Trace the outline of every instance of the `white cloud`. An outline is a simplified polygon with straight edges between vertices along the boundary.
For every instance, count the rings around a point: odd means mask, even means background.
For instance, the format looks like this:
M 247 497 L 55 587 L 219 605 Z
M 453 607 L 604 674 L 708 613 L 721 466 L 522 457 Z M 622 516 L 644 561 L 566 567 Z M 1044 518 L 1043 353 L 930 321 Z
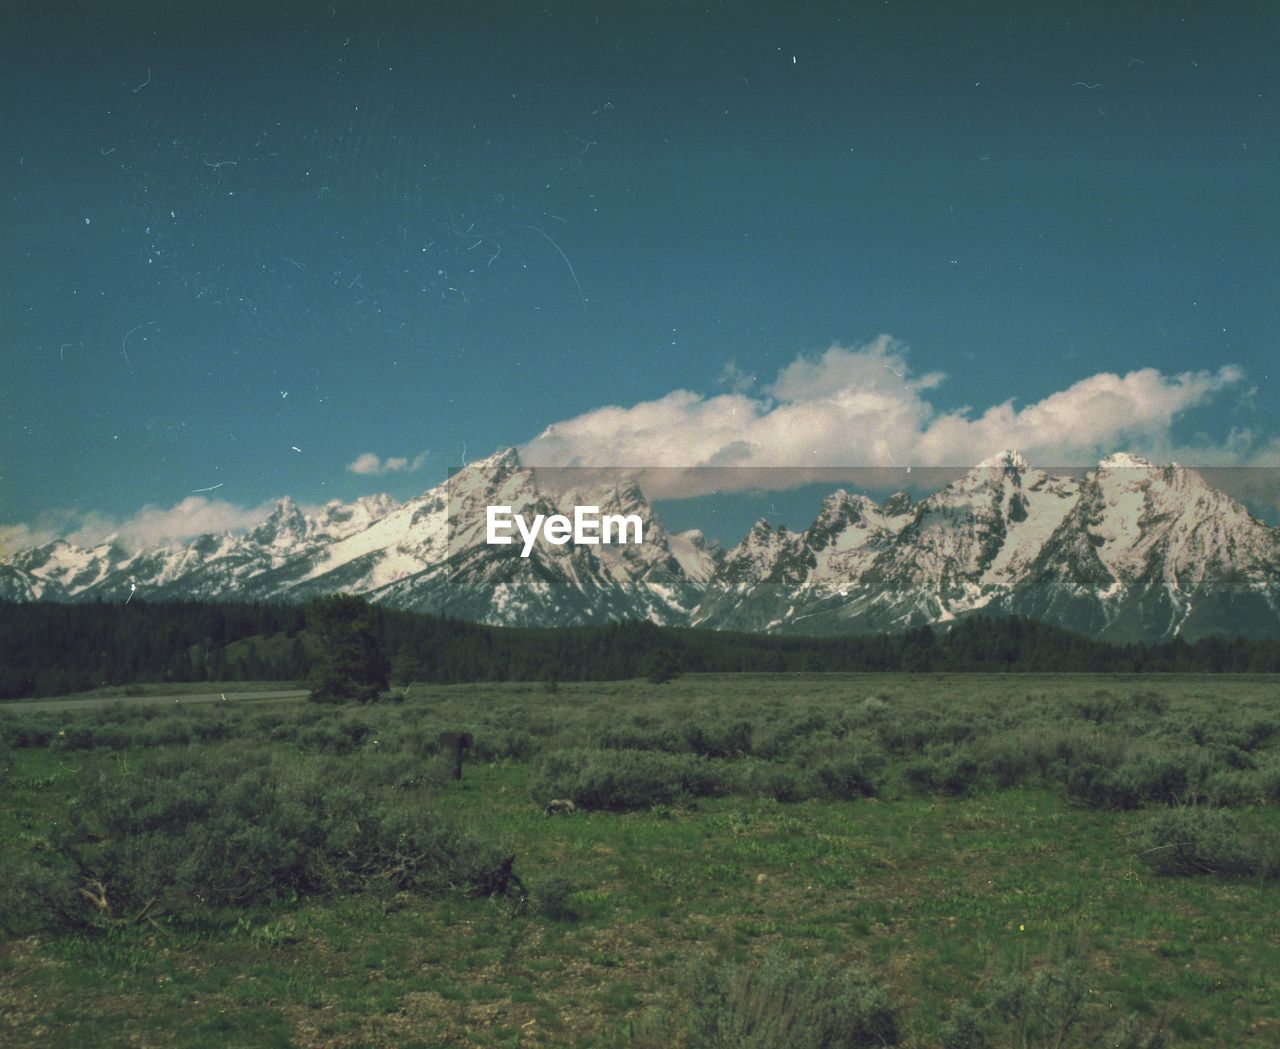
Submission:
M 247 510 L 222 500 L 214 501 L 193 494 L 170 507 L 146 506 L 116 530 L 118 543 L 130 549 L 144 548 L 190 539 L 202 534 L 242 530 L 260 523 L 272 509 L 273 503 Z
M 59 534 L 57 528 L 24 524 L 0 525 L 0 558 L 19 551 L 47 544 L 57 538 Z
M 430 451 L 423 451 L 413 458 L 390 456 L 383 460 L 377 454 L 370 452 L 363 453 L 345 467 L 348 471 L 363 475 L 375 475 L 393 472 L 417 472 L 430 458 Z
M 262 522 L 274 508 L 274 501 L 252 508 L 244 508 L 222 500 L 213 501 L 200 496 L 189 496 L 169 508 L 147 505 L 116 529 L 117 541 L 128 548 L 148 547 L 169 542 L 184 541 L 203 534 L 246 530 Z
M 1166 461 L 1236 463 L 1263 453 L 1259 442 L 1249 448 L 1201 442 L 1193 447 L 1176 446 L 1171 431 L 1176 417 L 1243 381 L 1238 367 L 1167 375 L 1152 368 L 1090 376 L 1023 408 L 1009 400 L 977 410 L 938 411 L 927 396 L 945 380 L 941 373 L 913 374 L 905 347 L 884 335 L 869 344 L 853 348 L 834 345 L 817 358 L 800 357 L 784 367 L 758 397 L 742 389 L 709 397 L 683 389 L 628 407 L 606 406 L 553 425 L 520 449 L 523 461 L 537 466 L 736 467 L 970 466 L 1005 448 L 1018 448 L 1034 463 L 1056 466 L 1089 465 L 1113 451 L 1124 450 Z M 732 384 L 741 373 L 728 367 L 721 380 Z
M 121 520 L 95 512 L 55 511 L 41 515 L 35 524 L 0 525 L 0 556 L 48 543 L 61 538 L 76 546 L 91 547 L 110 539 L 129 551 L 187 541 L 203 534 L 245 530 L 262 522 L 275 506 L 269 502 L 253 508 L 244 508 L 223 500 L 210 500 L 202 496 L 192 495 L 169 507 L 147 504 L 131 517 Z
M 76 546 L 92 547 L 110 539 L 130 551 L 188 541 L 203 534 L 245 531 L 263 522 L 276 506 L 274 499 L 249 509 L 224 500 L 210 499 L 202 495 L 193 494 L 170 506 L 147 504 L 126 519 L 89 511 L 63 509 L 44 512 L 32 523 L 0 524 L 0 557 L 63 539 Z M 370 452 L 360 456 L 346 468 L 360 474 L 417 471 L 427 463 L 430 452 L 424 451 L 412 458 L 391 456 L 384 460 Z M 315 516 L 322 511 L 322 507 L 299 503 L 302 512 Z
M 370 452 L 362 454 L 346 467 L 348 471 L 358 474 L 376 474 L 381 472 L 382 466 L 379 456 Z
M 717 378 L 717 385 L 726 388 L 736 394 L 745 393 L 755 385 L 757 380 L 756 375 L 748 373 L 739 368 L 734 360 L 728 360 Z

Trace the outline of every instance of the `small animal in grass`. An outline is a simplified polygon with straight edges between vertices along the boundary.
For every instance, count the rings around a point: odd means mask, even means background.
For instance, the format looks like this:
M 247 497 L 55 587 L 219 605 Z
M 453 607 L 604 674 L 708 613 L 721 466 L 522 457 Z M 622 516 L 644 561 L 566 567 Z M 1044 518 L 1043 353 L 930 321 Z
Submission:
M 576 812 L 576 805 L 571 799 L 551 799 L 548 803 L 545 810 L 545 817 L 549 818 L 554 814 L 559 813 L 567 815 L 571 815 Z

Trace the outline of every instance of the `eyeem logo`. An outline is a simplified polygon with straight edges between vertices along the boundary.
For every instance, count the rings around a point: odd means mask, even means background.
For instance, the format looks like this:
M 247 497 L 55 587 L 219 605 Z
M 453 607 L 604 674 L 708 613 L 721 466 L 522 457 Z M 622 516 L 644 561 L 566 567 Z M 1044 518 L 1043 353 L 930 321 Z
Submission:
M 515 542 L 510 532 L 517 530 L 523 541 L 521 557 L 529 557 L 540 532 L 552 545 L 563 545 L 571 541 L 576 545 L 643 543 L 643 521 L 639 515 L 601 514 L 598 506 L 575 506 L 572 519 L 562 514 L 536 515 L 531 524 L 521 515 L 513 514 L 511 506 L 487 506 L 486 542 L 491 545 L 507 545 Z

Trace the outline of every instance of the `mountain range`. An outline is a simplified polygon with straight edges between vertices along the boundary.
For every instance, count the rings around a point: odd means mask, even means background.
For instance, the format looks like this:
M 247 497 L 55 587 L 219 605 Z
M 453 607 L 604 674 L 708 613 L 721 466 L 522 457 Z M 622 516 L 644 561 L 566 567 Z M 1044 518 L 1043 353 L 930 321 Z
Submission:
M 825 635 L 890 631 L 977 615 L 1023 615 L 1110 641 L 1194 640 L 1211 634 L 1280 637 L 1280 533 L 1186 467 L 1156 465 L 1126 453 L 1110 456 L 1082 476 L 1050 474 L 1031 467 L 1018 452 L 1004 450 L 918 502 L 901 492 L 880 502 L 841 488 L 828 495 L 810 527 L 796 532 L 760 520 L 739 543 L 725 550 L 696 531 L 673 533 L 665 530 L 639 486 L 629 481 L 551 492 L 511 449 L 471 464 L 437 487 L 403 503 L 375 495 L 307 514 L 289 498 L 281 499 L 264 522 L 247 532 L 204 535 L 186 543 L 130 551 L 111 538 L 89 549 L 60 540 L 0 557 L 0 598 L 23 601 L 127 601 L 136 593 L 148 599 L 299 600 L 342 590 L 391 606 L 504 625 L 559 626 L 628 619 L 742 631 Z M 566 513 L 589 503 L 608 513 L 638 514 L 645 523 L 645 542 L 635 546 L 555 546 L 541 539 L 526 560 L 515 547 L 485 543 L 485 507 L 502 504 L 523 515 Z

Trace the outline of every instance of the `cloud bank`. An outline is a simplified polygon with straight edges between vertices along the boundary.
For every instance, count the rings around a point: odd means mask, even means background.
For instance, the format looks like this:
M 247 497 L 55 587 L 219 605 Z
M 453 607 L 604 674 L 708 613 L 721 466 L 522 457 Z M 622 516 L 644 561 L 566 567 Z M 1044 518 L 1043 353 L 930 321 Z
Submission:
M 1017 448 L 1034 463 L 1057 466 L 1090 465 L 1113 451 L 1126 450 L 1158 460 L 1223 464 L 1257 458 L 1258 445 L 1250 437 L 1244 450 L 1238 433 L 1224 445 L 1177 446 L 1172 436 L 1176 418 L 1242 382 L 1244 373 L 1235 366 L 1169 375 L 1152 368 L 1092 375 L 1035 403 L 1018 408 L 1012 398 L 986 407 L 943 412 L 935 408 L 928 395 L 946 380 L 942 373 L 914 374 L 904 346 L 885 335 L 858 348 L 834 345 L 815 358 L 800 356 L 753 396 L 743 388 L 736 367 L 721 377 L 731 391 L 708 397 L 685 389 L 627 407 L 603 407 L 553 425 L 519 449 L 524 462 L 538 466 L 707 467 L 969 467 L 1005 448 Z
M 252 508 L 244 508 L 223 500 L 211 500 L 199 495 L 192 495 L 169 507 L 147 504 L 131 517 L 123 521 L 93 512 L 58 511 L 43 515 L 35 524 L 0 525 L 0 555 L 45 544 L 61 537 L 75 546 L 92 547 L 110 538 L 124 549 L 132 551 L 188 541 L 202 534 L 244 530 L 260 524 L 271 512 L 274 502 L 268 502 Z

